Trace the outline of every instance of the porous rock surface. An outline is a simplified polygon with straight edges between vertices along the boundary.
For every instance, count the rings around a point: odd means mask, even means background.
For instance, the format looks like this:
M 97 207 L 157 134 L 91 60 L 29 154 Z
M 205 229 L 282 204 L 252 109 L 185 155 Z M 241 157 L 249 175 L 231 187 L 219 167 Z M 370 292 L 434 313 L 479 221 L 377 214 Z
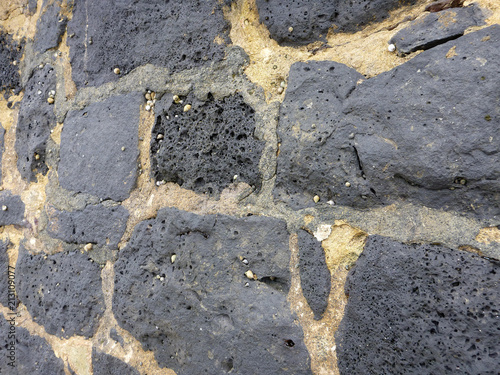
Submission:
M 234 181 L 234 175 L 240 181 L 245 182 L 259 190 L 261 183 L 261 179 L 258 167 L 264 144 L 255 137 L 255 118 L 254 111 L 243 99 L 241 95 L 237 94 L 218 100 L 211 95 L 204 101 L 197 100 L 192 94 L 181 98 L 182 102 L 171 104 L 157 115 L 153 130 L 151 145 L 152 173 L 156 181 L 174 182 L 185 188 L 204 193 L 218 193 Z M 186 104 L 192 107 L 188 112 L 184 111 Z
M 336 334 L 339 369 L 341 374 L 485 374 L 496 375 L 498 371 L 500 331 L 500 311 L 496 302 L 500 297 L 500 262 L 465 252 L 459 252 L 437 245 L 405 245 L 380 236 L 370 236 L 364 251 L 349 274 L 345 288 L 349 298 L 344 317 Z
M 312 197 L 317 194 L 326 201 L 331 200 L 336 204 L 365 208 L 392 203 L 399 200 L 422 204 L 428 207 L 459 211 L 473 215 L 498 215 L 500 211 L 500 162 L 499 143 L 494 141 L 498 135 L 498 101 L 499 67 L 492 62 L 499 59 L 500 27 L 492 26 L 424 52 L 402 65 L 356 85 L 357 73 L 346 67 L 339 68 L 350 73 L 335 77 L 339 67 L 330 62 L 297 63 L 292 68 L 290 79 L 291 90 L 287 93 L 281 110 L 278 132 L 282 142 L 278 162 L 278 173 L 275 196 L 286 201 L 294 207 L 303 207 L 312 203 Z M 333 91 L 347 86 L 348 98 Z M 451 48 L 455 55 L 447 55 Z
M 135 369 L 122 361 L 110 355 L 100 352 L 93 348 L 92 351 L 92 355 L 93 375 L 121 375 L 126 374 L 135 375 L 139 375 L 139 372 Z
M 19 116 L 16 131 L 16 152 L 18 156 L 17 165 L 20 173 L 23 178 L 29 182 L 38 180 L 36 176 L 39 172 L 44 175 L 49 171 L 46 163 L 47 143 L 50 136 L 50 130 L 56 126 L 56 118 L 54 112 L 54 106 L 48 103 L 48 99 L 51 91 L 56 89 L 56 73 L 53 66 L 49 64 L 42 64 L 42 67 L 36 67 L 24 89 L 24 94 L 19 112 Z
M 104 312 L 104 300 L 101 287 L 100 268 L 96 263 L 92 263 L 88 256 L 78 251 L 74 251 L 67 253 L 57 253 L 53 255 L 31 254 L 21 244 L 16 269 L 17 275 L 24 275 L 17 280 L 17 292 L 19 298 L 27 308 L 34 320 L 39 324 L 43 325 L 46 331 L 50 334 L 65 338 L 75 335 L 90 337 L 95 333 L 100 318 Z
M 111 199 L 117 201 L 121 201 L 127 198 L 130 192 L 135 185 L 137 174 L 139 111 L 140 97 L 136 92 L 130 94 L 112 97 L 102 102 L 92 103 L 82 110 L 76 110 L 68 113 L 61 136 L 60 161 L 58 171 L 60 187 L 73 191 L 89 193 L 103 199 Z
M 404 55 L 421 49 L 425 50 L 448 41 L 462 36 L 467 28 L 484 24 L 484 17 L 483 13 L 477 4 L 473 4 L 464 8 L 454 8 L 428 14 L 412 22 L 393 36 L 389 42 L 395 45 L 399 55 Z
M 9 337 L 10 320 L 12 316 L 0 314 L 0 328 L 2 332 L 0 340 L 0 354 L 3 358 L 0 362 L 0 371 L 2 374 L 19 375 L 31 374 L 44 375 L 65 375 L 63 360 L 56 357 L 52 349 L 45 339 L 38 336 L 30 335 L 27 329 L 20 327 L 16 327 L 14 338 Z M 15 342 L 13 352 L 15 353 L 13 362 L 9 358 L 12 347 L 11 342 Z M 14 321 L 20 319 L 17 316 Z
M 86 0 L 75 2 L 72 19 L 68 23 L 69 44 L 73 78 L 78 87 L 89 85 L 96 86 L 119 78 L 113 71 L 118 67 L 123 75 L 144 64 L 152 64 L 165 67 L 173 72 L 197 67 L 210 62 L 221 60 L 224 56 L 224 46 L 213 42 L 217 37 L 222 41 L 227 41 L 228 23 L 224 20 L 222 10 L 219 4 L 208 1 L 186 1 L 166 3 L 162 0 L 127 0 L 113 2 L 113 6 L 102 6 L 102 2 Z
M 25 211 L 25 205 L 20 196 L 14 195 L 9 191 L 0 191 L 0 226 L 11 225 L 18 225 L 23 224 Z
M 0 90 L 6 90 L 3 96 L 8 96 L 7 93 L 12 92 L 16 94 L 21 91 L 21 86 L 18 65 L 22 56 L 24 43 L 14 41 L 10 35 L 0 31 Z M 16 64 L 12 63 L 16 60 Z
M 335 32 L 353 32 L 361 30 L 363 26 L 372 22 L 378 22 L 388 17 L 390 11 L 400 6 L 415 3 L 415 0 L 355 0 L 351 1 L 335 0 L 316 0 L 312 1 L 304 0 L 282 0 L 278 1 L 266 0 L 256 0 L 259 11 L 260 20 L 269 30 L 271 37 L 281 44 L 288 45 L 301 45 L 310 43 L 320 40 L 324 40 L 330 28 Z
M 302 229 L 298 231 L 299 257 L 299 262 L 302 292 L 314 314 L 315 320 L 320 320 L 327 307 L 331 286 L 331 276 L 325 260 L 325 254 L 320 241 L 306 231 Z
M 125 231 L 129 212 L 122 206 L 107 207 L 100 204 L 98 205 L 89 205 L 84 209 L 71 212 L 55 210 L 50 217 L 50 223 L 48 229 L 49 234 L 68 243 L 83 244 L 90 243 L 97 244 L 102 246 L 106 245 L 111 249 L 117 249 L 120 240 Z
M 36 51 L 42 53 L 50 49 L 58 46 L 66 29 L 67 21 L 67 17 L 60 14 L 61 10 L 60 4 L 57 1 L 52 3 L 44 2 L 48 4 L 43 9 L 42 14 L 37 23 L 37 31 L 33 46 Z
M 179 374 L 226 373 L 245 374 L 249 372 L 273 374 L 286 374 L 292 368 L 294 374 L 310 374 L 309 355 L 304 345 L 302 329 L 296 325 L 285 297 L 290 285 L 288 233 L 284 222 L 271 218 L 251 216 L 239 219 L 221 215 L 209 215 L 201 216 L 171 208 L 164 208 L 159 211 L 156 218 L 139 223 L 130 241 L 115 265 L 115 290 L 113 298 L 113 310 L 119 325 L 133 334 L 147 350 L 153 350 L 158 364 L 171 368 Z M 244 274 L 250 269 L 257 279 L 250 279 Z
M 0 303 L 5 306 L 9 306 L 9 295 L 8 297 L 9 289 L 9 282 L 8 284 L 9 276 L 9 258 L 7 252 L 9 241 L 0 241 L 0 268 L 5 271 L 0 274 L 0 291 L 1 295 L 0 299 Z

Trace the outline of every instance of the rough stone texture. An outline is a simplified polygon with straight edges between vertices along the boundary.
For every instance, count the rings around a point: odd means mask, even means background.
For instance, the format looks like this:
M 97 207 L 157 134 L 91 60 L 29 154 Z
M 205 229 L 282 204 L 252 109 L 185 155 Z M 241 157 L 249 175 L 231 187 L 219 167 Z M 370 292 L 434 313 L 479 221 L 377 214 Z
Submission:
M 484 374 L 497 375 L 499 367 L 500 312 L 496 303 L 500 297 L 500 263 L 465 252 L 459 252 L 439 246 L 425 245 L 404 245 L 379 236 L 369 237 L 364 251 L 349 275 L 345 290 L 349 297 L 344 317 L 336 334 L 338 363 L 341 374 Z
M 281 151 L 278 158 L 278 175 L 275 196 L 290 203 L 294 207 L 307 205 L 317 193 L 323 201 L 332 200 L 337 204 L 366 208 L 399 200 L 481 216 L 491 216 L 500 214 L 500 158 L 498 136 L 500 67 L 493 62 L 500 58 L 500 26 L 492 26 L 424 52 L 403 65 L 360 84 L 341 105 L 331 93 L 324 99 L 317 93 L 333 86 L 328 72 L 318 77 L 315 69 L 304 71 L 297 81 L 304 89 L 296 89 L 297 72 L 306 67 L 304 63 L 293 65 L 289 84 L 292 90 L 287 92 L 280 114 L 279 134 L 282 140 Z M 283 197 L 284 191 L 293 194 L 291 198 Z M 321 109 L 328 98 L 328 109 Z
M 115 328 L 112 328 L 110 331 L 110 338 L 114 340 L 120 344 L 123 348 L 124 342 L 124 340 L 122 336 L 120 336 Z
M 140 94 L 135 93 L 112 97 L 102 102 L 92 103 L 82 110 L 73 111 L 69 112 L 64 124 L 61 136 L 60 160 L 58 172 L 60 185 L 65 189 L 93 194 L 100 198 L 121 201 L 127 198 L 135 184 L 137 175 L 138 141 L 138 134 Z
M 0 358 L 3 358 L 0 362 L 0 373 L 12 375 L 24 375 L 28 374 L 45 375 L 64 375 L 64 364 L 62 359 L 56 357 L 46 340 L 40 337 L 30 335 L 26 328 L 16 327 L 15 332 L 15 338 L 9 337 L 9 333 L 10 325 L 8 320 L 11 316 L 6 317 L 0 313 L 0 329 L 2 333 L 0 336 Z M 15 340 L 15 366 L 9 366 L 10 345 L 12 340 Z M 22 318 L 17 317 L 16 322 Z
M 6 97 L 10 96 L 11 89 L 14 94 L 18 94 L 21 90 L 20 82 L 19 69 L 20 60 L 23 53 L 24 42 L 20 43 L 13 41 L 11 36 L 0 31 L 0 91 L 6 90 L 4 96 Z M 16 65 L 13 65 L 13 61 L 16 61 Z
M 8 281 L 10 276 L 9 271 L 15 272 L 9 268 L 9 258 L 7 252 L 9 241 L 0 241 L 0 268 L 2 271 L 0 275 L 0 302 L 4 307 L 9 307 L 9 300 L 8 296 L 9 290 L 9 286 Z M 11 307 L 13 302 L 16 307 L 17 302 L 11 299 Z
M 0 122 L 0 183 L 1 185 L 2 177 L 2 159 L 4 148 L 4 137 L 5 131 Z
M 21 244 L 17 263 L 16 272 L 24 277 L 18 279 L 18 297 L 25 305 L 36 322 L 44 326 L 45 330 L 50 334 L 66 338 L 76 334 L 86 337 L 91 337 L 96 331 L 98 322 L 104 311 L 104 300 L 101 287 L 100 268 L 96 263 L 91 263 L 88 256 L 77 251 L 44 256 L 43 254 L 31 255 Z
M 217 193 L 234 181 L 234 175 L 238 176 L 237 181 L 242 181 L 260 189 L 261 182 L 258 167 L 264 143 L 256 139 L 254 110 L 238 94 L 216 101 L 210 94 L 206 102 L 201 102 L 190 95 L 179 104 L 171 103 L 162 113 L 158 113 L 152 135 L 151 147 L 152 165 L 152 173 L 157 181 L 175 182 L 185 188 L 200 192 Z M 193 106 L 191 110 L 184 112 L 184 106 L 189 103 Z M 164 139 L 158 139 L 158 134 L 162 135 Z
M 301 328 L 295 324 L 286 297 L 290 284 L 288 235 L 285 223 L 272 218 L 252 216 L 239 219 L 220 215 L 201 216 L 171 208 L 164 208 L 159 211 L 156 218 L 139 223 L 130 241 L 115 265 L 115 290 L 113 300 L 113 311 L 119 324 L 134 335 L 146 350 L 153 350 L 159 365 L 171 368 L 178 374 L 221 374 L 230 372 L 236 374 L 258 373 L 267 374 L 285 374 L 293 370 L 293 374 L 311 374 L 308 354 L 302 340 L 303 334 Z M 251 280 L 244 275 L 247 270 L 254 271 L 257 281 Z M 171 258 L 174 253 L 176 257 L 172 265 Z
M 299 230 L 298 234 L 299 254 L 299 261 L 301 284 L 302 292 L 313 312 L 315 320 L 320 320 L 328 305 L 328 299 L 331 287 L 331 276 L 325 258 L 325 253 L 319 241 L 313 236 L 304 230 Z
M 349 2 L 341 0 L 316 0 L 312 1 L 306 0 L 282 0 L 278 1 L 262 0 L 256 0 L 261 22 L 269 29 L 271 37 L 281 44 L 290 45 L 296 44 L 301 45 L 310 43 L 320 40 L 324 40 L 330 28 L 334 28 L 334 32 L 353 32 L 361 30 L 364 25 L 373 22 L 378 22 L 389 16 L 389 11 L 401 6 L 415 3 L 415 0 L 354 0 Z M 293 31 L 288 31 L 291 26 Z
M 71 212 L 55 210 L 49 221 L 48 231 L 51 236 L 62 240 L 66 242 L 79 244 L 90 243 L 97 244 L 101 246 L 105 245 L 112 249 L 117 249 L 120 240 L 125 231 L 127 222 L 129 215 L 128 211 L 122 206 L 106 207 L 101 204 L 97 205 L 89 205 L 85 209 Z
M 25 208 L 24 204 L 20 197 L 16 195 L 12 195 L 10 191 L 0 191 L 0 226 L 11 225 L 18 225 L 23 224 Z M 6 206 L 7 209 L 4 211 L 2 206 Z
M 22 178 L 28 181 L 37 181 L 36 174 L 39 173 L 46 174 L 48 170 L 45 160 L 47 142 L 50 136 L 50 130 L 56 126 L 56 118 L 53 109 L 55 107 L 47 102 L 50 91 L 56 89 L 56 73 L 53 67 L 49 64 L 45 64 L 43 68 L 36 68 L 33 72 L 31 77 L 24 88 L 24 96 L 20 107 L 18 121 L 16 129 L 16 137 L 15 148 L 18 156 L 17 165 Z M 35 158 L 38 154 L 38 160 Z
M 454 8 L 435 13 L 431 13 L 423 17 L 409 23 L 409 25 L 396 33 L 389 42 L 395 45 L 397 50 L 398 55 L 402 56 L 418 50 L 425 50 L 436 46 L 445 42 L 462 36 L 467 28 L 484 24 L 484 17 L 483 13 L 477 4 L 473 4 L 464 8 Z
M 94 346 L 92 353 L 92 361 L 93 375 L 125 375 L 123 374 L 132 375 L 139 375 L 140 373 L 135 369 L 124 362 L 110 355 L 97 351 Z
M 113 2 L 113 6 L 104 6 L 98 1 L 80 1 L 76 3 L 72 20 L 68 22 L 68 35 L 75 35 L 67 40 L 69 44 L 73 78 L 78 87 L 85 85 L 97 86 L 109 81 L 115 80 L 119 77 L 112 72 L 116 66 L 121 70 L 121 75 L 126 74 L 140 65 L 149 64 L 164 66 L 173 71 L 177 71 L 194 68 L 204 64 L 220 60 L 224 57 L 224 47 L 214 41 L 218 36 L 222 41 L 229 42 L 227 35 L 228 25 L 223 16 L 222 10 L 217 2 L 205 1 L 196 1 L 166 2 L 162 0 L 124 0 Z
M 57 1 L 45 7 L 41 16 L 38 20 L 37 25 L 37 32 L 34 41 L 33 47 L 35 51 L 42 53 L 50 49 L 58 46 L 66 29 L 67 21 L 67 17 L 62 16 L 58 13 L 61 11 L 60 5 Z

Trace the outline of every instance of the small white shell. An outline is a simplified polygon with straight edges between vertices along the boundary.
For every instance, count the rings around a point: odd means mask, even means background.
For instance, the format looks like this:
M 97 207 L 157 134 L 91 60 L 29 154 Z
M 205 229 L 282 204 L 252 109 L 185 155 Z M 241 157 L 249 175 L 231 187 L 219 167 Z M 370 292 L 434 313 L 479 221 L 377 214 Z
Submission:
M 389 44 L 388 47 L 388 51 L 390 52 L 394 52 L 396 48 L 394 44 Z

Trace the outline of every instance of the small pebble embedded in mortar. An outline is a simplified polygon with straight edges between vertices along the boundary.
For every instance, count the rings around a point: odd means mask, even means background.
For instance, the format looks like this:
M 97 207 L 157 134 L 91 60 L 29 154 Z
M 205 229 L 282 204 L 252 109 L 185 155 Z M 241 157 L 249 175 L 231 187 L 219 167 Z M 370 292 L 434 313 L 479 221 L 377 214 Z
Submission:
M 187 112 L 193 107 L 189 104 L 186 104 L 184 107 L 183 111 L 186 112 Z
M 93 246 L 93 244 L 92 243 L 88 243 L 84 246 L 84 250 L 88 252 L 88 251 L 92 250 Z
M 245 272 L 245 276 L 249 279 L 253 279 L 252 280 L 256 279 L 256 275 L 250 270 L 248 270 Z
M 390 52 L 394 52 L 396 48 L 394 44 L 389 44 L 388 47 L 388 51 Z
M 114 68 L 113 72 L 117 75 L 119 75 L 121 71 L 120 70 L 119 68 Z
M 317 195 L 315 195 L 313 199 L 314 202 L 317 203 L 320 201 L 320 197 Z

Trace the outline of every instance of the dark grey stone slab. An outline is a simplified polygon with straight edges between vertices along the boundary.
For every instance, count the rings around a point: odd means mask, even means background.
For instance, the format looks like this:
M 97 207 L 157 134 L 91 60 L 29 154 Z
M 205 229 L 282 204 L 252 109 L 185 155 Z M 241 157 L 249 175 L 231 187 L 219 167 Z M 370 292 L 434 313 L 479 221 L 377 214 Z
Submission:
M 0 370 L 1 374 L 18 375 L 34 374 L 39 375 L 65 375 L 63 360 L 56 357 L 46 340 L 38 336 L 30 335 L 26 328 L 16 327 L 13 331 L 10 323 L 15 321 L 19 322 L 22 317 L 17 317 L 12 321 L 12 316 L 5 316 L 0 313 L 0 329 L 2 333 L 0 336 L 0 359 Z M 9 359 L 13 346 L 15 354 L 13 363 L 10 358 Z M 14 366 L 9 365 L 10 363 Z
M 3 270 L 0 274 L 0 303 L 7 308 L 11 308 L 15 309 L 17 305 L 17 299 L 15 296 L 15 270 L 10 268 L 9 267 L 9 258 L 7 253 L 9 241 L 0 241 L 0 270 Z M 9 284 L 9 279 L 11 281 Z
M 264 143 L 255 138 L 255 118 L 254 111 L 239 94 L 216 101 L 210 94 L 206 102 L 200 102 L 192 94 L 181 98 L 183 103 L 171 103 L 171 96 L 165 95 L 169 103 L 163 111 L 156 114 L 156 121 L 152 134 L 151 148 L 152 174 L 157 181 L 175 182 L 184 187 L 199 192 L 218 193 L 234 181 L 234 175 L 238 176 L 237 181 L 245 182 L 257 189 L 261 187 L 261 178 L 258 167 Z M 184 112 L 184 107 L 187 103 L 193 105 L 191 110 Z
M 66 189 L 78 192 L 90 193 L 104 199 L 111 199 L 115 201 L 121 201 L 127 198 L 130 192 L 135 185 L 137 174 L 138 142 L 139 108 L 141 101 L 141 95 L 137 93 L 112 97 L 102 102 L 92 103 L 82 110 L 72 111 L 67 115 L 61 135 L 60 160 L 58 171 L 60 186 Z
M 140 341 L 146 350 L 153 350 L 160 366 L 171 368 L 178 374 L 248 374 L 250 368 L 252 373 L 271 374 L 311 374 L 309 355 L 303 341 L 302 329 L 296 325 L 286 298 L 290 283 L 288 235 L 285 223 L 272 218 L 251 216 L 243 218 L 209 215 L 201 216 L 171 208 L 164 208 L 159 211 L 156 218 L 138 223 L 127 247 L 123 249 L 115 266 L 115 290 L 113 298 L 113 311 L 118 323 Z M 251 280 L 244 275 L 249 270 L 254 272 L 256 280 Z
M 18 279 L 18 296 L 27 308 L 34 320 L 39 324 L 43 325 L 47 333 L 66 338 L 76 335 L 91 337 L 97 329 L 98 323 L 105 309 L 102 291 L 99 265 L 91 262 L 87 255 L 78 251 L 48 255 L 41 254 L 31 255 L 21 244 L 16 269 L 17 274 L 24 276 Z
M 224 46 L 214 42 L 217 36 L 228 43 L 228 22 L 224 20 L 221 5 L 216 2 L 204 1 L 196 1 L 166 2 L 162 0 L 125 0 L 116 2 L 111 6 L 102 6 L 101 2 L 89 1 L 80 1 L 75 4 L 72 20 L 68 22 L 69 45 L 73 79 L 79 88 L 85 85 L 96 86 L 119 78 L 112 72 L 117 66 L 121 71 L 121 75 L 126 74 L 135 68 L 148 63 L 169 68 L 172 71 L 190 69 L 224 59 Z
M 275 196 L 295 207 L 305 207 L 317 193 L 323 203 L 331 199 L 335 204 L 365 208 L 389 204 L 398 201 L 424 205 L 433 208 L 458 211 L 478 217 L 490 217 L 500 214 L 500 142 L 498 142 L 500 66 L 494 62 L 500 59 L 500 26 L 491 26 L 426 51 L 401 66 L 361 83 L 342 104 L 342 111 L 331 96 L 326 104 L 317 93 L 335 85 L 325 72 L 324 79 L 312 78 L 312 83 L 301 91 L 293 90 L 287 93 L 280 112 L 279 135 L 282 143 L 279 156 Z M 316 73 L 302 71 L 300 83 Z M 294 71 L 299 69 L 293 65 L 289 85 L 294 87 Z M 326 106 L 321 112 L 317 109 Z
M 272 1 L 266 0 L 256 0 L 261 22 L 269 29 L 271 37 L 281 44 L 288 45 L 301 45 L 310 43 L 320 40 L 326 40 L 326 36 L 330 27 L 336 32 L 353 32 L 361 30 L 368 23 L 381 21 L 389 16 L 390 11 L 400 6 L 414 4 L 415 0 L 355 0 L 351 1 L 335 0 L 295 0 L 291 1 L 287 0 Z M 291 26 L 294 31 L 288 31 Z
M 24 89 L 25 91 L 20 107 L 18 121 L 16 129 L 16 137 L 15 148 L 18 156 L 17 165 L 21 175 L 27 181 L 36 181 L 36 174 L 40 173 L 44 175 L 49 171 L 45 161 L 46 157 L 46 150 L 47 142 L 50 136 L 50 130 L 56 126 L 56 118 L 53 110 L 54 106 L 47 102 L 50 91 L 56 89 L 56 73 L 54 69 L 50 64 L 46 64 L 43 68 L 36 68 L 33 72 Z
M 129 216 L 128 210 L 121 206 L 107 207 L 100 205 L 89 205 L 85 209 L 71 212 L 55 210 L 53 215 L 49 219 L 48 231 L 51 236 L 62 240 L 69 243 L 74 243 L 78 244 L 89 243 L 97 244 L 101 246 L 105 245 L 111 249 L 116 249 L 126 228 L 126 224 Z
M 124 375 L 122 374 L 131 375 L 139 375 L 139 371 L 122 361 L 110 355 L 97 351 L 94 346 L 92 350 L 92 361 L 93 375 Z
M 37 23 L 37 31 L 34 40 L 33 47 L 35 51 L 42 53 L 50 49 L 58 46 L 66 29 L 67 21 L 67 17 L 60 15 L 61 8 L 59 2 L 54 2 L 44 8 L 40 17 Z
M 477 4 L 473 4 L 464 8 L 454 8 L 428 14 L 423 17 L 409 23 L 409 25 L 395 34 L 389 42 L 395 45 L 398 55 L 402 56 L 418 50 L 425 50 L 459 37 L 463 35 L 466 29 L 473 26 L 479 26 L 484 24 L 484 15 L 480 8 Z
M 119 343 L 123 348 L 124 344 L 124 340 L 122 336 L 120 336 L 115 328 L 112 328 L 110 331 L 110 338 L 114 340 Z
M 24 217 L 25 206 L 20 196 L 12 195 L 10 191 L 0 191 L 0 226 L 11 225 L 19 225 L 23 223 Z M 3 206 L 7 207 L 3 210 Z
M 430 245 L 404 245 L 383 237 L 370 236 L 362 254 L 349 274 L 345 290 L 349 297 L 344 316 L 336 335 L 338 365 L 341 374 L 474 374 L 497 375 L 500 353 L 500 312 L 496 302 L 500 297 L 500 263 L 473 254 Z
M 313 236 L 304 230 L 298 230 L 299 259 L 299 263 L 302 292 L 314 314 L 315 320 L 320 320 L 328 305 L 328 299 L 331 288 L 331 275 L 326 263 L 325 254 L 320 242 Z
M 4 148 L 4 139 L 5 131 L 0 122 L 0 184 L 2 180 L 2 167 L 1 169 L 2 163 L 2 159 Z
M 18 94 L 21 90 L 21 86 L 19 72 L 20 60 L 23 53 L 24 42 L 19 43 L 14 41 L 10 35 L 0 32 L 0 91 L 7 90 L 4 94 L 5 97 L 10 97 L 11 91 L 15 94 Z M 16 65 L 12 64 L 16 60 Z

